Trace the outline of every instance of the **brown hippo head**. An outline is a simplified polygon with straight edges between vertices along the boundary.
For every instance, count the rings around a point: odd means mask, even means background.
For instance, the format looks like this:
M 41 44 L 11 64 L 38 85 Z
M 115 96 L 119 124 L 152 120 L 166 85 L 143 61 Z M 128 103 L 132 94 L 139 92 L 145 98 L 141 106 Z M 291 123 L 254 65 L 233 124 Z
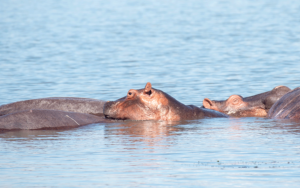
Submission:
M 272 90 L 267 92 L 252 96 L 244 98 L 242 96 L 238 95 L 232 95 L 226 100 L 221 101 L 211 100 L 207 98 L 206 97 L 203 101 L 203 106 L 208 109 L 212 109 L 229 115 L 231 116 L 240 117 L 263 117 L 267 116 L 268 111 L 276 101 L 277 101 L 284 95 L 290 91 L 290 90 L 292 90 L 285 86 L 277 86 Z
M 151 83 L 148 82 L 144 89 L 134 90 L 136 89 L 130 89 L 127 94 L 127 96 L 115 101 L 107 102 L 104 107 L 104 114 L 106 118 L 123 119 L 123 120 L 127 119 L 136 120 L 162 120 L 177 119 L 176 115 L 170 110 L 169 105 L 170 101 L 174 101 L 175 99 L 163 92 L 159 90 L 152 88 Z
M 174 121 L 203 118 L 206 117 L 228 117 L 224 114 L 203 108 L 201 109 L 192 105 L 187 106 L 181 103 L 169 95 L 159 90 L 152 88 L 151 83 L 148 82 L 144 89 L 134 90 L 136 89 L 130 89 L 127 94 L 127 96 L 122 98 L 115 101 L 105 103 L 103 112 L 106 118 L 117 119 L 126 120 L 124 119 L 137 120 L 151 120 Z

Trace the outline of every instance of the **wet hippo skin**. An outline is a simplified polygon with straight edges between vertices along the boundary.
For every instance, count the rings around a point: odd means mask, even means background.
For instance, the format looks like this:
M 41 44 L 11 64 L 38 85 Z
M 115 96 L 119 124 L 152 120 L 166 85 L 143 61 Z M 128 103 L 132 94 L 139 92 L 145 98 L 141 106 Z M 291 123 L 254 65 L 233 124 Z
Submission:
M 206 98 L 203 101 L 203 106 L 208 109 L 211 109 L 222 112 L 231 116 L 238 117 L 266 117 L 269 110 L 275 102 L 276 102 L 283 96 L 290 91 L 291 91 L 291 89 L 285 86 L 278 86 L 276 87 L 270 91 L 266 92 L 256 95 L 244 98 L 242 96 L 238 95 L 232 95 L 226 100 L 217 101 Z
M 101 117 L 93 115 L 81 113 L 72 112 L 68 112 L 55 110 L 39 110 L 34 109 L 32 110 L 28 110 L 20 111 L 6 115 L 0 116 L 0 131 L 7 130 L 16 130 L 25 129 L 29 130 L 34 129 L 50 129 L 67 128 L 78 127 L 84 125 L 95 123 L 108 122 L 108 120 L 104 118 L 104 116 Z
M 268 118 L 279 119 L 288 119 L 299 120 L 300 118 L 300 87 L 298 87 L 286 94 L 272 106 L 268 113 Z
M 173 121 L 199 119 L 207 117 L 229 117 L 222 113 L 216 111 L 198 107 L 191 105 L 185 105 L 179 102 L 175 99 L 169 95 L 160 90 L 152 88 L 151 83 L 148 82 L 144 89 L 135 90 L 131 89 L 128 91 L 127 96 L 115 101 L 110 102 L 106 102 L 104 106 L 104 114 L 106 118 L 119 119 L 126 120 L 124 119 L 137 120 L 150 120 Z
M 20 111 L 25 110 L 35 109 L 56 110 L 71 112 L 75 112 L 91 114 L 98 115 L 103 115 L 103 108 L 105 101 L 94 99 L 83 98 L 65 97 L 55 97 L 51 98 L 45 98 L 29 100 L 21 101 L 4 105 L 0 106 L 0 116 L 3 115 Z

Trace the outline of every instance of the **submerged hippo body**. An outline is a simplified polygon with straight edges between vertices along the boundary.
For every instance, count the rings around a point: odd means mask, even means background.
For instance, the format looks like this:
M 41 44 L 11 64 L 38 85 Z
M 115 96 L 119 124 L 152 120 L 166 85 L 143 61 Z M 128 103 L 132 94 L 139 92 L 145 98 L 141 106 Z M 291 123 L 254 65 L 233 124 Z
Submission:
M 300 87 L 297 88 L 286 94 L 272 106 L 268 113 L 268 118 L 279 119 L 290 119 L 299 120 L 300 118 Z
M 126 120 L 124 119 L 137 120 L 150 120 L 173 121 L 199 119 L 207 117 L 229 117 L 222 113 L 215 111 L 207 109 L 201 108 L 191 105 L 185 105 L 179 102 L 175 99 L 162 91 L 152 88 L 151 84 L 148 82 L 144 89 L 136 90 L 132 89 L 128 92 L 127 96 L 120 99 L 116 101 L 110 102 L 105 103 L 104 108 L 104 114 L 106 118 L 119 119 Z
M 4 105 L 0 106 L 0 116 L 7 114 L 14 113 L 20 111 L 33 109 L 56 110 L 71 112 L 75 112 L 91 114 L 98 115 L 103 115 L 103 108 L 105 101 L 94 99 L 83 98 L 65 97 L 55 97 L 51 98 L 45 98 L 29 100 L 21 101 Z
M 256 95 L 244 98 L 239 95 L 231 95 L 227 100 L 219 101 L 211 100 L 207 98 L 206 97 L 203 101 L 203 105 L 205 108 L 212 109 L 217 111 L 222 112 L 231 116 L 240 117 L 266 117 L 269 110 L 275 102 L 276 102 L 283 96 L 290 91 L 291 91 L 291 89 L 285 86 L 278 86 L 276 87 L 270 91 Z
M 32 109 L 34 110 L 28 110 L 20 111 L 6 115 L 0 116 L 0 131 L 9 130 L 22 130 L 47 129 L 70 128 L 95 123 L 107 122 L 103 115 L 103 117 L 87 114 L 73 112 L 69 112 L 54 110 L 38 110 Z

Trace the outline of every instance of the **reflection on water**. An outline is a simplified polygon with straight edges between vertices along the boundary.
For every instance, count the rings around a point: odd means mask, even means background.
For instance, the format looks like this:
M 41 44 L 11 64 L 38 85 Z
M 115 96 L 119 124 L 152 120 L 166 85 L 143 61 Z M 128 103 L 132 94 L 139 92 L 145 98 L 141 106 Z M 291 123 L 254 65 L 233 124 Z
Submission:
M 60 136 L 60 132 L 62 131 L 52 130 L 19 130 L 17 131 L 8 131 L 1 134 L 0 133 L 0 138 L 4 138 L 7 140 L 13 141 L 18 140 L 28 140 L 40 138 L 42 139 L 43 138 L 49 139 L 53 136 L 55 140 L 55 138 Z
M 150 148 L 160 147 L 158 146 L 164 143 L 163 142 L 166 138 L 170 142 L 178 134 L 182 134 L 184 131 L 184 127 L 179 127 L 175 125 L 183 125 L 182 122 L 175 122 L 155 121 L 124 121 L 124 123 L 119 124 L 111 126 L 106 126 L 106 130 L 105 133 L 109 139 L 112 136 L 116 136 L 121 139 L 125 139 L 123 143 L 130 143 L 131 145 L 135 145 L 135 142 L 138 146 L 140 142 L 144 142 Z
M 279 1 L 223 0 L 200 1 L 196 0 L 177 1 L 129 0 L 85 0 L 44 1 L 31 0 L 27 1 L 1 1 L 0 12 L 0 105 L 21 100 L 50 97 L 79 97 L 114 100 L 125 96 L 128 90 L 142 88 L 147 82 L 151 82 L 153 87 L 164 91 L 183 103 L 201 106 L 203 98 L 225 99 L 234 94 L 248 96 L 267 91 L 279 85 L 285 85 L 293 89 L 299 86 L 300 12 L 300 2 L 292 0 Z M 300 123 L 288 121 L 278 121 L 261 118 L 207 119 L 183 122 L 127 121 L 108 124 L 95 124 L 67 130 L 17 131 L 0 133 L 0 178 L 2 187 L 101 187 L 105 186 L 142 187 L 154 186 L 185 187 L 296 187 L 300 184 L 299 139 Z

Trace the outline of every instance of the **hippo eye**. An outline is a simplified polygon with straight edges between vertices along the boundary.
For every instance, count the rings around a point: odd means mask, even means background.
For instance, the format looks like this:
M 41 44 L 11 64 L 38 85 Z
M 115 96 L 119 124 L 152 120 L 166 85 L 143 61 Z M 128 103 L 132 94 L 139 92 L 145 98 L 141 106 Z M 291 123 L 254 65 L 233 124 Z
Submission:
M 131 91 L 130 93 L 129 91 L 128 95 L 132 95 Z

